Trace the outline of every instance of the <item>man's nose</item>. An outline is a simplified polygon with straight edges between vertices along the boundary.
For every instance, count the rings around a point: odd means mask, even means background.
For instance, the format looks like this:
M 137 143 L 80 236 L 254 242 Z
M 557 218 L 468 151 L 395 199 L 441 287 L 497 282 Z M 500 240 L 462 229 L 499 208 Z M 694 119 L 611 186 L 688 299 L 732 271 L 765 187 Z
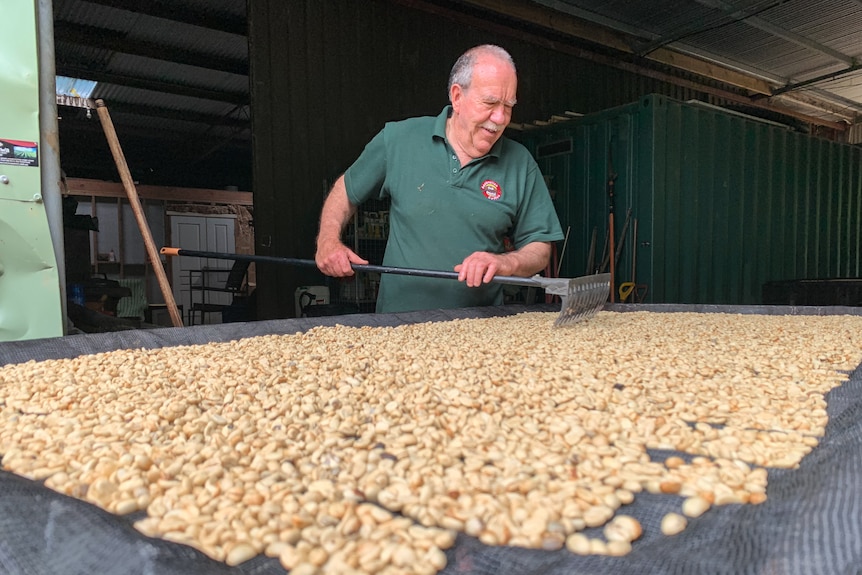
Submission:
M 507 125 L 510 119 L 510 113 L 508 108 L 505 105 L 501 104 L 494 107 L 492 111 L 491 117 L 491 121 L 499 125 Z

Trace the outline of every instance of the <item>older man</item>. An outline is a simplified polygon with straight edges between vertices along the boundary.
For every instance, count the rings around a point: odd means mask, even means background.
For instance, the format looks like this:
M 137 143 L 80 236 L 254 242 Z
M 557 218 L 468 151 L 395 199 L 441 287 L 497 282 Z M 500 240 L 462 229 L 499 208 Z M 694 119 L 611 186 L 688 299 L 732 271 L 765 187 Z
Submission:
M 316 264 L 323 273 L 337 277 L 352 275 L 351 263 L 369 263 L 341 242 L 341 233 L 360 203 L 373 197 L 391 199 L 390 230 L 383 265 L 457 271 L 460 282 L 443 279 L 383 274 L 376 307 L 379 313 L 502 304 L 502 286 L 488 283 L 496 275 L 529 276 L 547 267 L 551 242 L 563 239 L 558 219 L 539 167 L 524 147 L 502 136 L 516 103 L 517 73 L 510 55 L 500 47 L 482 44 L 467 51 L 454 63 L 449 80 L 449 103 L 438 116 L 414 118 L 387 124 L 371 141 L 353 165 L 335 183 L 323 206 L 317 243 Z M 510 235 L 516 250 L 505 251 L 504 236 Z

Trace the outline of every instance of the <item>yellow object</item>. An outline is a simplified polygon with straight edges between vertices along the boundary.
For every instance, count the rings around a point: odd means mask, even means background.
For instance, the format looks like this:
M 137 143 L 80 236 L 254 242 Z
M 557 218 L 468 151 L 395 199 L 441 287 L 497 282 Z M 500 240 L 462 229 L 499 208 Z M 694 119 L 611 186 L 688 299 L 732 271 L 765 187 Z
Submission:
M 624 282 L 620 284 L 619 289 L 620 302 L 623 303 L 630 296 L 633 291 L 635 287 L 635 282 Z

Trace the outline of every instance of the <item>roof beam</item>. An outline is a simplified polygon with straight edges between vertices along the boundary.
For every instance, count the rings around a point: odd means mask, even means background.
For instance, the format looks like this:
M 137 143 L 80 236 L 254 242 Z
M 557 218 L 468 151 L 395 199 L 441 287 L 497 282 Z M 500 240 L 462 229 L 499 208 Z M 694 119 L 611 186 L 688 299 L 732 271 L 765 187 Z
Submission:
M 852 100 L 844 97 L 836 93 L 825 90 L 821 88 L 811 87 L 804 91 L 815 94 L 816 96 L 837 106 L 844 109 L 854 109 L 856 112 L 856 116 L 862 115 L 862 102 Z
M 518 0 L 462 0 L 461 3 L 520 20 L 569 36 L 579 38 L 629 54 L 635 54 L 633 46 L 643 38 L 632 38 L 627 35 L 604 28 L 571 15 L 561 5 L 559 9 L 550 9 L 533 2 L 525 2 Z M 644 58 L 700 75 L 759 94 L 771 95 L 771 86 L 767 82 L 667 48 L 658 48 Z M 401 2 L 411 4 L 407 0 Z
M 136 189 L 138 194 L 142 199 L 168 201 L 176 202 L 181 201 L 212 203 L 253 206 L 253 193 L 246 191 L 230 191 L 215 189 L 144 185 L 137 185 Z M 73 195 L 115 198 L 127 198 L 127 194 L 121 183 L 81 178 L 67 178 L 66 182 L 69 194 Z
M 733 18 L 750 26 L 808 49 L 828 56 L 833 59 L 851 66 L 856 63 L 854 58 L 830 47 L 804 36 L 771 23 L 757 16 L 749 16 L 744 12 L 721 0 L 695 0 L 698 4 L 721 10 Z
M 845 69 L 834 72 L 827 73 L 817 77 L 812 78 L 802 81 L 787 85 L 774 91 L 775 96 L 776 95 L 792 91 L 807 86 L 829 80 L 833 80 L 845 75 L 853 73 L 862 69 L 862 63 L 857 63 Z
M 211 12 L 205 13 L 189 9 L 184 3 L 168 0 L 84 0 L 90 3 L 137 13 L 236 35 L 247 36 L 248 23 L 246 15 L 239 17 L 234 15 L 228 16 L 220 16 Z
M 125 33 L 83 25 L 57 19 L 54 25 L 55 40 L 68 42 L 88 47 L 175 63 L 244 76 L 248 76 L 248 61 L 213 57 L 205 54 L 173 49 L 157 43 L 131 39 Z
M 858 117 L 859 104 L 850 108 L 836 104 L 832 104 L 824 98 L 817 98 L 809 96 L 804 92 L 792 92 L 779 95 L 774 98 L 777 101 L 784 101 L 788 104 L 798 104 L 810 109 L 825 113 L 832 117 L 841 118 L 849 124 L 854 123 Z M 853 109 L 857 109 L 857 113 L 853 113 Z
M 58 64 L 56 71 L 57 75 L 83 79 L 121 86 L 125 86 L 202 99 L 244 105 L 249 104 L 249 95 L 245 93 L 218 91 L 163 82 L 155 80 L 111 73 L 73 66 Z

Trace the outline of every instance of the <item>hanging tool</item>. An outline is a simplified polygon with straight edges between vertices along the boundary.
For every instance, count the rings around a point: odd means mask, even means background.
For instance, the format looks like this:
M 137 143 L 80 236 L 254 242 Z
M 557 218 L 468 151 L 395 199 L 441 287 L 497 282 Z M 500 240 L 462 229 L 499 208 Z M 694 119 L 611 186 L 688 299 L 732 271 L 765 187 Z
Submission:
M 620 303 L 625 303 L 631 297 L 630 303 L 643 303 L 649 287 L 645 284 L 636 284 L 633 282 L 622 282 L 619 287 Z
M 619 260 L 623 247 L 629 225 L 631 213 L 631 209 L 629 207 L 619 239 L 616 242 L 616 247 L 614 255 L 614 267 Z M 604 252 L 603 259 L 600 267 L 600 271 L 603 271 L 608 268 L 610 261 L 611 253 Z
M 544 278 L 558 278 L 558 274 L 556 270 L 558 269 L 558 253 L 556 243 L 551 243 L 551 255 L 549 259 L 549 262 L 544 271 Z M 550 304 L 558 301 L 558 296 L 552 294 L 546 290 L 545 297 L 545 303 Z
M 638 223 L 638 219 L 634 217 L 633 224 L 632 251 L 631 268 L 631 280 L 636 283 L 636 271 L 637 249 Z
M 625 303 L 636 287 L 634 282 L 624 282 L 620 284 L 619 289 L 620 303 Z
M 648 284 L 638 284 L 636 281 L 636 267 L 638 240 L 638 219 L 634 217 L 633 222 L 632 255 L 631 276 L 632 281 L 635 285 L 632 292 L 632 303 L 643 303 L 646 297 L 648 290 Z
M 614 235 L 614 191 L 617 175 L 614 171 L 612 153 L 612 137 L 608 145 L 608 178 L 607 183 L 609 203 L 608 202 L 609 212 L 609 227 L 608 234 L 610 246 L 609 254 L 610 260 L 610 300 L 612 304 L 616 301 L 615 286 L 615 257 L 612 255 L 615 254 Z
M 532 277 L 494 276 L 490 282 L 495 283 L 539 288 L 562 298 L 562 309 L 554 324 L 557 327 L 570 325 L 580 320 L 591 317 L 600 311 L 606 301 L 610 283 L 609 273 L 572 278 L 546 278 L 536 275 Z M 186 250 L 172 247 L 163 247 L 159 253 L 169 256 L 183 256 L 246 261 L 310 267 L 317 267 L 316 262 L 312 260 L 282 257 Z M 459 273 L 452 271 L 442 271 L 375 265 L 352 264 L 353 270 L 363 272 L 387 273 L 403 275 L 457 280 Z
M 558 277 L 561 269 L 566 250 L 570 231 L 572 226 L 568 226 L 565 234 L 562 248 L 560 252 L 558 261 L 556 267 L 554 277 Z
M 617 243 L 616 251 L 614 256 L 615 264 L 619 261 L 622 250 L 624 246 L 625 240 L 630 223 L 632 211 L 630 207 L 627 211 L 626 217 L 620 236 L 619 240 Z

